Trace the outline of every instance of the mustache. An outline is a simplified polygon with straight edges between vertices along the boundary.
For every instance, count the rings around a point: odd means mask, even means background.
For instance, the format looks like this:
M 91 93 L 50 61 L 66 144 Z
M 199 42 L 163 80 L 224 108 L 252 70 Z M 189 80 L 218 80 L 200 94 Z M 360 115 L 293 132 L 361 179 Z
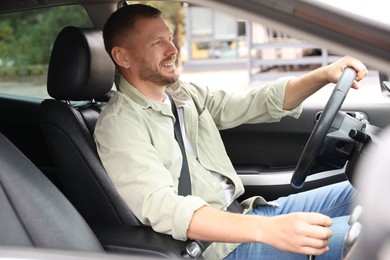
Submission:
M 161 63 L 172 62 L 174 62 L 176 60 L 177 56 L 176 55 L 172 55 L 167 58 L 161 61 Z

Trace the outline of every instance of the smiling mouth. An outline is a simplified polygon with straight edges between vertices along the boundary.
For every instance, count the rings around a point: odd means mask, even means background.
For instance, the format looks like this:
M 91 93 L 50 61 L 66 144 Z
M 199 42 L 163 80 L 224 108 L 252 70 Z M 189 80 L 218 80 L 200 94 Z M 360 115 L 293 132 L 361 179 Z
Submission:
M 170 68 L 175 66 L 175 63 L 176 57 L 177 56 L 173 55 L 169 57 L 168 58 L 161 62 L 160 66 L 164 68 Z
M 161 67 L 173 67 L 174 65 L 174 63 L 172 62 L 170 63 L 165 63 L 161 64 Z

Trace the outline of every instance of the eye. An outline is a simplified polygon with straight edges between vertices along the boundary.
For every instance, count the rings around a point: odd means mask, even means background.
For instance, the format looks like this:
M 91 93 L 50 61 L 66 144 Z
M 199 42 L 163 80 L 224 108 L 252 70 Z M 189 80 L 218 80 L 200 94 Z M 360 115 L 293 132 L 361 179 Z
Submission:
M 162 42 L 161 40 L 157 40 L 153 42 L 152 45 L 153 46 L 159 46 L 163 43 Z

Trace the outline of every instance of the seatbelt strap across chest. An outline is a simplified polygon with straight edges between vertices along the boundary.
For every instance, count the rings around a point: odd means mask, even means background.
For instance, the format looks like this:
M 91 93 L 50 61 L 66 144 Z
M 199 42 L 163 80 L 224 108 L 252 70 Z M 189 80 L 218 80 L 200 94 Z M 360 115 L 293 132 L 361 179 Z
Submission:
M 180 126 L 179 118 L 176 106 L 174 102 L 174 101 L 170 95 L 168 95 L 169 98 L 171 102 L 171 106 L 173 114 L 175 118 L 174 129 L 175 138 L 177 141 L 179 145 L 182 155 L 182 164 L 181 173 L 179 179 L 178 190 L 178 194 L 184 196 L 191 195 L 192 193 L 191 186 L 191 182 L 188 164 L 184 143 Z
M 174 128 L 174 132 L 175 138 L 179 145 L 182 155 L 182 166 L 178 186 L 178 194 L 184 196 L 191 195 L 192 191 L 191 186 L 191 182 L 188 164 L 182 133 L 180 127 L 180 123 L 176 105 L 175 105 L 174 101 L 171 96 L 167 93 L 171 103 L 172 112 L 175 118 Z M 200 257 L 203 252 L 212 242 L 207 242 L 195 240 L 189 240 L 189 242 L 184 249 L 182 254 L 184 258 L 188 258 L 188 257 L 196 259 Z
M 178 194 L 183 196 L 192 195 L 191 182 L 188 164 L 184 143 L 180 126 L 179 118 L 176 106 L 171 96 L 167 93 L 168 96 L 171 102 L 171 107 L 173 114 L 175 118 L 174 129 L 175 138 L 177 141 L 181 150 L 182 156 L 182 166 L 181 173 L 179 179 L 178 190 Z M 196 258 L 200 257 L 203 252 L 212 242 L 203 241 L 195 240 L 190 240 L 185 249 L 185 253 L 186 255 L 196 259 Z M 243 208 L 239 202 L 236 200 L 231 203 L 227 209 L 228 211 L 238 213 L 243 213 Z
M 180 126 L 179 118 L 176 106 L 172 97 L 168 94 L 167 94 L 171 102 L 171 107 L 173 114 L 176 119 L 174 126 L 175 139 L 176 139 L 180 147 L 183 159 L 182 162 L 182 166 L 181 173 L 179 178 L 178 193 L 180 195 L 186 196 L 192 194 L 191 186 L 191 182 L 189 168 L 186 154 L 185 149 L 184 142 Z M 235 200 L 228 206 L 227 211 L 237 213 L 243 213 L 244 210 L 242 206 L 238 201 Z

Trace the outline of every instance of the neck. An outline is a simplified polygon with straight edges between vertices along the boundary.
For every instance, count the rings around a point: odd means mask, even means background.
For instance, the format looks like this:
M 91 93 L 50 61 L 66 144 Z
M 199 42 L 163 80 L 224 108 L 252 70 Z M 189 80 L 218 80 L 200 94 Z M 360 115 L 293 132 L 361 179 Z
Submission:
M 163 102 L 164 100 L 164 94 L 166 89 L 165 85 L 164 87 L 158 87 L 158 89 L 149 89 L 147 88 L 143 90 L 140 90 L 138 87 L 137 89 L 145 96 L 154 101 Z M 151 90 L 153 91 L 150 91 Z
M 134 82 L 130 81 L 128 82 L 132 85 L 146 97 L 154 101 L 163 102 L 164 98 L 164 94 L 167 86 L 159 86 L 152 83 L 144 82 Z

